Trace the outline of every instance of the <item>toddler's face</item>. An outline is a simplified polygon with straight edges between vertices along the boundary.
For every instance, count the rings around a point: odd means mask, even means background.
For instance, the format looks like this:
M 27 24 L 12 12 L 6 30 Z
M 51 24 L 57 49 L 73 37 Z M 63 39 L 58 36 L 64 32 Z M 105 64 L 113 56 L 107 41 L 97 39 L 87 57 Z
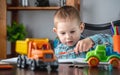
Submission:
M 54 28 L 54 30 L 59 38 L 61 42 L 62 43 L 68 46 L 72 46 L 76 44 L 80 38 L 82 31 L 83 33 L 84 27 L 81 26 L 83 25 L 77 25 L 79 24 L 75 21 L 77 20 L 72 20 L 74 21 L 70 21 L 64 22 L 65 21 L 60 22 L 57 24 L 57 28 Z

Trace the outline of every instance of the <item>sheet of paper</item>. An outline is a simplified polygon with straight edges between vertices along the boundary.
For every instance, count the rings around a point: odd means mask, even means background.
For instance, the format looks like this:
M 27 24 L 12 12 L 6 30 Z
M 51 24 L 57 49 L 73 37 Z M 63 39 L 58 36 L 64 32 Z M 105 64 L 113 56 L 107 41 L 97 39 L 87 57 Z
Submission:
M 13 58 L 5 59 L 1 60 L 2 62 L 13 63 L 17 63 L 17 57 Z
M 82 63 L 86 63 L 84 58 L 77 58 L 75 59 L 58 59 L 58 62 L 61 63 L 72 63 L 77 62 Z

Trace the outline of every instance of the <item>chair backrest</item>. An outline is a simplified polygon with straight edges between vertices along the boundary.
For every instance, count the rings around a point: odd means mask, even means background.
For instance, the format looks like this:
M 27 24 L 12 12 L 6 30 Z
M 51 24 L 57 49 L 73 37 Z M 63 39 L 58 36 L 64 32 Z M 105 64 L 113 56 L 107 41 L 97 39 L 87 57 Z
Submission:
M 106 33 L 112 35 L 111 28 L 111 22 L 107 22 L 109 23 L 101 24 L 91 24 L 85 23 L 85 29 L 83 33 L 83 36 L 86 37 L 96 34 L 101 33 Z M 120 20 L 116 20 L 118 21 L 113 21 L 114 25 L 118 26 L 119 28 L 120 26 Z

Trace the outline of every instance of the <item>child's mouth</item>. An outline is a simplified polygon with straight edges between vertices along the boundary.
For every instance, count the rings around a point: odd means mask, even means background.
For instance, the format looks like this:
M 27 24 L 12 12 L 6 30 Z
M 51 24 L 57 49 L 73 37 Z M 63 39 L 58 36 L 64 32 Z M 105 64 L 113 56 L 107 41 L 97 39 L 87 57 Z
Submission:
M 73 41 L 68 41 L 67 44 L 69 45 L 73 44 Z

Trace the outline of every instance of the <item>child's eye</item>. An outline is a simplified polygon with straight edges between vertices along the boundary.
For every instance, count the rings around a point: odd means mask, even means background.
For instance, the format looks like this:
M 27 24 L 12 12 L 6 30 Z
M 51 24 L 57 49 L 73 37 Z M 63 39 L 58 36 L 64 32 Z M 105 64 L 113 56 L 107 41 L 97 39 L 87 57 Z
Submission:
M 70 31 L 70 33 L 74 33 L 76 31 Z
M 64 32 L 60 34 L 64 35 L 66 33 Z

